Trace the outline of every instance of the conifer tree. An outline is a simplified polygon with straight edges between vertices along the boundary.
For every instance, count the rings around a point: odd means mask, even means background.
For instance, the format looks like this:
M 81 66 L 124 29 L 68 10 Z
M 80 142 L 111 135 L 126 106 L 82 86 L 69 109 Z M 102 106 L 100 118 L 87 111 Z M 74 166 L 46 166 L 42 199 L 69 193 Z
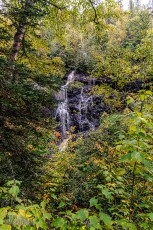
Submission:
M 133 0 L 129 0 L 129 9 L 132 14 L 134 10 L 134 5 Z
M 139 11 L 141 7 L 141 0 L 136 0 L 135 3 L 135 7 L 136 11 Z

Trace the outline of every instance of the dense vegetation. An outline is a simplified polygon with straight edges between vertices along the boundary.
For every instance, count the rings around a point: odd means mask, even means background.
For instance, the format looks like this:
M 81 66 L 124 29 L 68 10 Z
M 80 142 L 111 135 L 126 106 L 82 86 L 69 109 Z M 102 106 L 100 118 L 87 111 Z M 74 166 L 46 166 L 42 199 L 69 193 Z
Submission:
M 0 149 L 0 229 L 4 230 L 11 229 L 88 229 L 124 229 L 128 230 L 143 229 L 153 230 L 153 156 L 152 133 L 153 128 L 152 87 L 152 19 L 148 6 L 142 6 L 139 1 L 129 1 L 129 9 L 125 11 L 122 6 L 121 1 L 106 0 L 101 2 L 86 0 L 73 1 L 15 0 L 3 0 L 0 10 L 0 81 L 1 85 L 0 94 L 0 136 L 1 140 Z M 104 83 L 91 89 L 94 95 L 102 95 L 106 105 L 110 107 L 110 112 L 101 114 L 101 124 L 97 130 L 85 134 L 68 133 L 69 139 L 66 149 L 60 153 L 58 145 L 61 140 L 61 135 L 56 128 L 58 124 L 54 118 L 54 112 L 57 105 L 55 97 L 65 76 L 71 70 L 85 74 L 90 78 L 104 79 Z

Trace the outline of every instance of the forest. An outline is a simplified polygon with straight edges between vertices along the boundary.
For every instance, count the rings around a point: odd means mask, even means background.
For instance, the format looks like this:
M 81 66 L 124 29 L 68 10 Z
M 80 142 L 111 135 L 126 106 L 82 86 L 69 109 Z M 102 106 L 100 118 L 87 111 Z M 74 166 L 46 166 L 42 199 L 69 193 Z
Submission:
M 149 1 L 144 4 L 139 0 L 128 0 L 128 9 L 124 5 L 124 1 L 119 0 L 9 0 L 0 0 L 0 7 L 0 230 L 78 230 L 153 230 L 153 91 L 153 61 L 152 57 L 153 39 L 153 1 Z

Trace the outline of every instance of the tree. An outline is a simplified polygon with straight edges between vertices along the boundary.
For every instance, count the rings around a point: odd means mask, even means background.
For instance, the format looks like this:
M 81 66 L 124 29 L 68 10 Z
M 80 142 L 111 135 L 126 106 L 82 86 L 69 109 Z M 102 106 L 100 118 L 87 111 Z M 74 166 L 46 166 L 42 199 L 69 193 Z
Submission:
M 49 7 L 58 9 L 55 4 L 47 6 L 45 1 L 3 1 L 3 6 L 1 10 L 2 15 L 0 18 L 2 21 L 0 28 L 2 32 L 0 36 L 1 40 L 0 51 L 0 81 L 1 85 L 0 94 L 0 124 L 1 128 L 0 133 L 2 140 L 0 144 L 0 157 L 2 165 L 0 172 L 0 180 L 2 185 L 9 178 L 13 179 L 17 178 L 23 181 L 23 187 L 25 188 L 33 184 L 37 186 L 34 182 L 34 177 L 41 181 L 42 169 L 43 168 L 39 166 L 46 161 L 45 155 L 49 153 L 49 142 L 53 137 L 52 125 L 53 123 L 50 113 L 54 106 L 54 99 L 53 94 L 55 89 L 57 90 L 60 80 L 59 76 L 64 76 L 63 68 L 64 64 L 59 57 L 54 59 L 49 58 L 49 51 L 44 37 L 43 39 L 43 32 L 38 29 L 38 26 L 41 26 L 41 20 L 44 15 L 48 14 L 49 10 Z M 38 60 L 39 62 L 39 68 L 36 68 L 36 62 L 38 67 Z
M 135 3 L 135 7 L 136 11 L 139 11 L 141 6 L 141 1 L 140 0 L 136 0 Z
M 129 0 L 129 8 L 131 13 L 133 13 L 134 9 L 134 5 L 133 0 Z
M 28 0 L 17 2 L 19 1 L 6 1 L 4 0 L 3 3 L 2 13 L 8 17 L 12 22 L 16 29 L 16 31 L 14 35 L 14 40 L 12 48 L 12 51 L 10 55 L 10 59 L 12 62 L 16 61 L 17 57 L 18 54 L 22 46 L 23 46 L 25 33 L 28 27 L 36 27 L 40 21 L 42 17 L 49 13 L 54 7 L 58 10 L 62 10 L 64 7 L 61 5 L 57 5 L 51 1 L 47 1 L 47 3 L 43 0 L 38 1 L 34 0 Z

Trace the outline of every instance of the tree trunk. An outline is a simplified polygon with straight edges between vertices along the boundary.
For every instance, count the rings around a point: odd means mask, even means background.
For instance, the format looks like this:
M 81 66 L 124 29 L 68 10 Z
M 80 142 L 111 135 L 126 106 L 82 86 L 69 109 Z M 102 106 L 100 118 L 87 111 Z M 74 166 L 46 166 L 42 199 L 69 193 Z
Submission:
M 26 23 L 21 23 L 23 22 L 19 23 L 18 28 L 17 26 L 17 30 L 14 36 L 14 39 L 12 51 L 10 59 L 13 62 L 15 62 L 17 58 L 19 52 L 22 46 L 22 43 L 26 29 Z

